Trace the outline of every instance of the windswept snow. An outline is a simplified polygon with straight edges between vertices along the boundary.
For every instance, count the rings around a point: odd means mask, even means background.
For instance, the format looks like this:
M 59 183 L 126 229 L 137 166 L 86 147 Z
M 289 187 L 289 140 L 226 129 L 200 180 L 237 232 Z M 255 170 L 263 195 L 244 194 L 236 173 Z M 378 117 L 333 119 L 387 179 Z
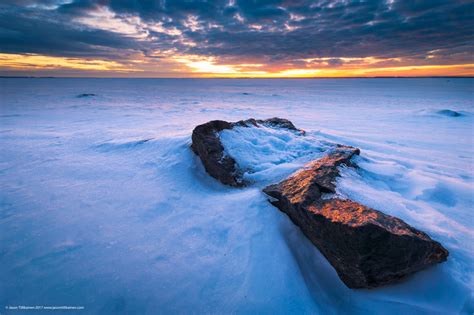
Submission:
M 329 148 L 329 144 L 323 142 L 312 136 L 305 136 L 296 131 L 260 124 L 257 126 L 243 127 L 239 126 L 228 130 L 224 130 L 220 132 L 221 141 L 224 147 L 225 153 L 233 157 L 237 162 L 240 168 L 244 173 L 244 179 L 250 182 L 274 183 L 281 180 L 308 162 L 322 156 L 325 150 Z
M 474 118 L 473 79 L 226 80 L 78 79 L 0 79 L 0 309 L 7 305 L 83 305 L 88 313 L 113 314 L 128 313 L 225 313 L 408 314 L 472 314 L 474 309 L 473 192 Z M 440 241 L 451 252 L 447 262 L 421 272 L 399 284 L 374 290 L 350 290 L 343 285 L 330 265 L 284 214 L 269 204 L 260 189 L 266 183 L 283 178 L 308 161 L 324 153 L 320 151 L 329 141 L 359 147 L 358 169 L 345 168 L 338 184 L 338 193 L 402 219 Z M 234 133 L 221 132 L 227 153 L 238 159 L 255 185 L 241 190 L 223 186 L 206 174 L 199 160 L 190 149 L 190 136 L 194 126 L 213 119 L 236 121 L 252 117 L 262 119 L 276 116 L 286 118 L 308 132 L 304 137 L 270 128 L 240 128 Z M 436 114 L 445 109 L 463 114 L 459 116 Z M 93 93 L 94 97 L 76 97 Z

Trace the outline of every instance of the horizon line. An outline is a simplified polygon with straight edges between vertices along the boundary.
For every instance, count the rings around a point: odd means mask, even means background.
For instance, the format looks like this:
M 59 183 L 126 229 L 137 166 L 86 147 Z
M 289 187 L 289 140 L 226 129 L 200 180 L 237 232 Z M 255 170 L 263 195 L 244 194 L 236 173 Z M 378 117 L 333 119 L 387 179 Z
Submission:
M 270 79 L 274 80 L 283 79 L 306 79 L 304 80 L 313 79 L 380 79 L 387 78 L 394 79 L 398 78 L 403 79 L 411 78 L 415 79 L 420 78 L 474 78 L 474 75 L 460 76 L 391 76 L 345 76 L 335 77 L 327 76 L 305 77 L 234 77 L 222 77 L 218 76 L 214 77 L 122 77 L 118 76 L 110 77 L 86 76 L 8 76 L 0 75 L 0 79 L 25 79 L 29 78 L 44 79 L 256 79 L 260 80 L 265 79 Z

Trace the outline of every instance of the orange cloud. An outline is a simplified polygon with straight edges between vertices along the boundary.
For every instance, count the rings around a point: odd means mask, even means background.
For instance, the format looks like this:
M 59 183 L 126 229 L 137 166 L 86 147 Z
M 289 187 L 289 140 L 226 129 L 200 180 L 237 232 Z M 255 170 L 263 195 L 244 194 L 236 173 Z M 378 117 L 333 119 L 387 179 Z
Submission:
M 131 72 L 136 71 L 132 68 L 124 65 L 118 62 L 114 61 L 92 59 L 56 57 L 32 54 L 28 54 L 24 55 L 20 54 L 8 54 L 0 53 L 0 69 L 17 70 L 29 70 L 33 71 L 36 70 L 67 69 L 103 71 L 110 71 Z
M 58 57 L 33 54 L 6 54 L 0 53 L 0 70 L 34 74 L 45 70 L 54 71 L 60 76 L 62 69 L 74 70 L 82 76 L 88 75 L 109 77 L 113 76 L 128 77 L 222 77 L 237 78 L 242 77 L 267 78 L 351 77 L 402 76 L 474 76 L 474 64 L 436 65 L 406 65 L 410 62 L 399 58 L 379 59 L 373 57 L 355 58 L 334 58 L 328 57 L 303 59 L 300 67 L 289 65 L 266 65 L 262 63 L 243 62 L 239 63 L 222 63 L 213 57 L 204 57 L 196 55 L 177 55 L 166 54 L 161 58 L 151 58 L 140 55 L 121 62 L 110 60 Z M 341 64 L 330 64 L 331 60 L 342 60 Z
M 183 57 L 176 59 L 187 67 L 192 76 L 205 77 L 229 77 L 282 78 L 339 77 L 363 77 L 386 76 L 470 76 L 474 75 L 474 64 L 442 65 L 385 66 L 387 62 L 401 63 L 401 58 L 379 59 L 373 57 L 357 58 L 336 58 L 349 63 L 338 66 L 331 67 L 328 61 L 335 58 L 326 57 L 322 58 L 304 59 L 310 66 L 303 68 L 272 69 L 262 64 L 219 64 L 212 58 L 200 60 L 195 56 L 190 57 Z M 316 66 L 311 66 L 312 62 Z

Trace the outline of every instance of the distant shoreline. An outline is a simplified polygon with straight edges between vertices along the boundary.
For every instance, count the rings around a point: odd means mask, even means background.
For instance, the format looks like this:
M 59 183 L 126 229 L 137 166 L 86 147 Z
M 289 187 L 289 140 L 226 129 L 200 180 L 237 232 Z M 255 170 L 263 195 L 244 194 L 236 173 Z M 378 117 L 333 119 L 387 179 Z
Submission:
M 305 80 L 312 79 L 415 79 L 430 78 L 445 79 L 474 78 L 474 76 L 389 76 L 363 77 L 271 77 L 267 78 L 261 77 L 76 77 L 64 76 L 66 77 L 58 76 L 0 76 L 0 79 L 194 79 L 192 80 L 199 79 L 245 79 L 266 80 L 270 79 L 275 80 L 297 79 L 297 80 L 301 79 Z

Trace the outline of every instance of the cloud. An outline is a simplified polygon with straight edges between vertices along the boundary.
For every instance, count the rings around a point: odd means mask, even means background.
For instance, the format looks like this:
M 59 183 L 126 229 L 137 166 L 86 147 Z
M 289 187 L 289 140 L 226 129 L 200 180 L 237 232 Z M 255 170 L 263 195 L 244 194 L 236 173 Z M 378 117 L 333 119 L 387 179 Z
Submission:
M 398 0 L 376 1 L 357 1 L 251 0 L 199 1 L 101 0 L 97 1 L 81 0 L 50 0 L 44 1 L 23 0 L 19 1 L 4 1 L 0 6 L 0 54 L 38 54 L 48 56 L 100 59 L 126 64 L 139 62 L 156 68 L 162 62 L 192 56 L 193 62 L 198 58 L 211 69 L 223 70 L 230 65 L 245 64 L 261 64 L 259 71 L 302 69 L 316 66 L 320 68 L 339 68 L 354 65 L 354 57 L 365 62 L 368 57 L 375 58 L 380 66 L 417 66 L 471 64 L 474 39 L 472 34 L 474 5 L 471 1 L 404 1 Z M 313 58 L 313 63 L 301 61 Z M 373 68 L 373 62 L 364 65 Z M 327 58 L 316 63 L 317 58 Z

